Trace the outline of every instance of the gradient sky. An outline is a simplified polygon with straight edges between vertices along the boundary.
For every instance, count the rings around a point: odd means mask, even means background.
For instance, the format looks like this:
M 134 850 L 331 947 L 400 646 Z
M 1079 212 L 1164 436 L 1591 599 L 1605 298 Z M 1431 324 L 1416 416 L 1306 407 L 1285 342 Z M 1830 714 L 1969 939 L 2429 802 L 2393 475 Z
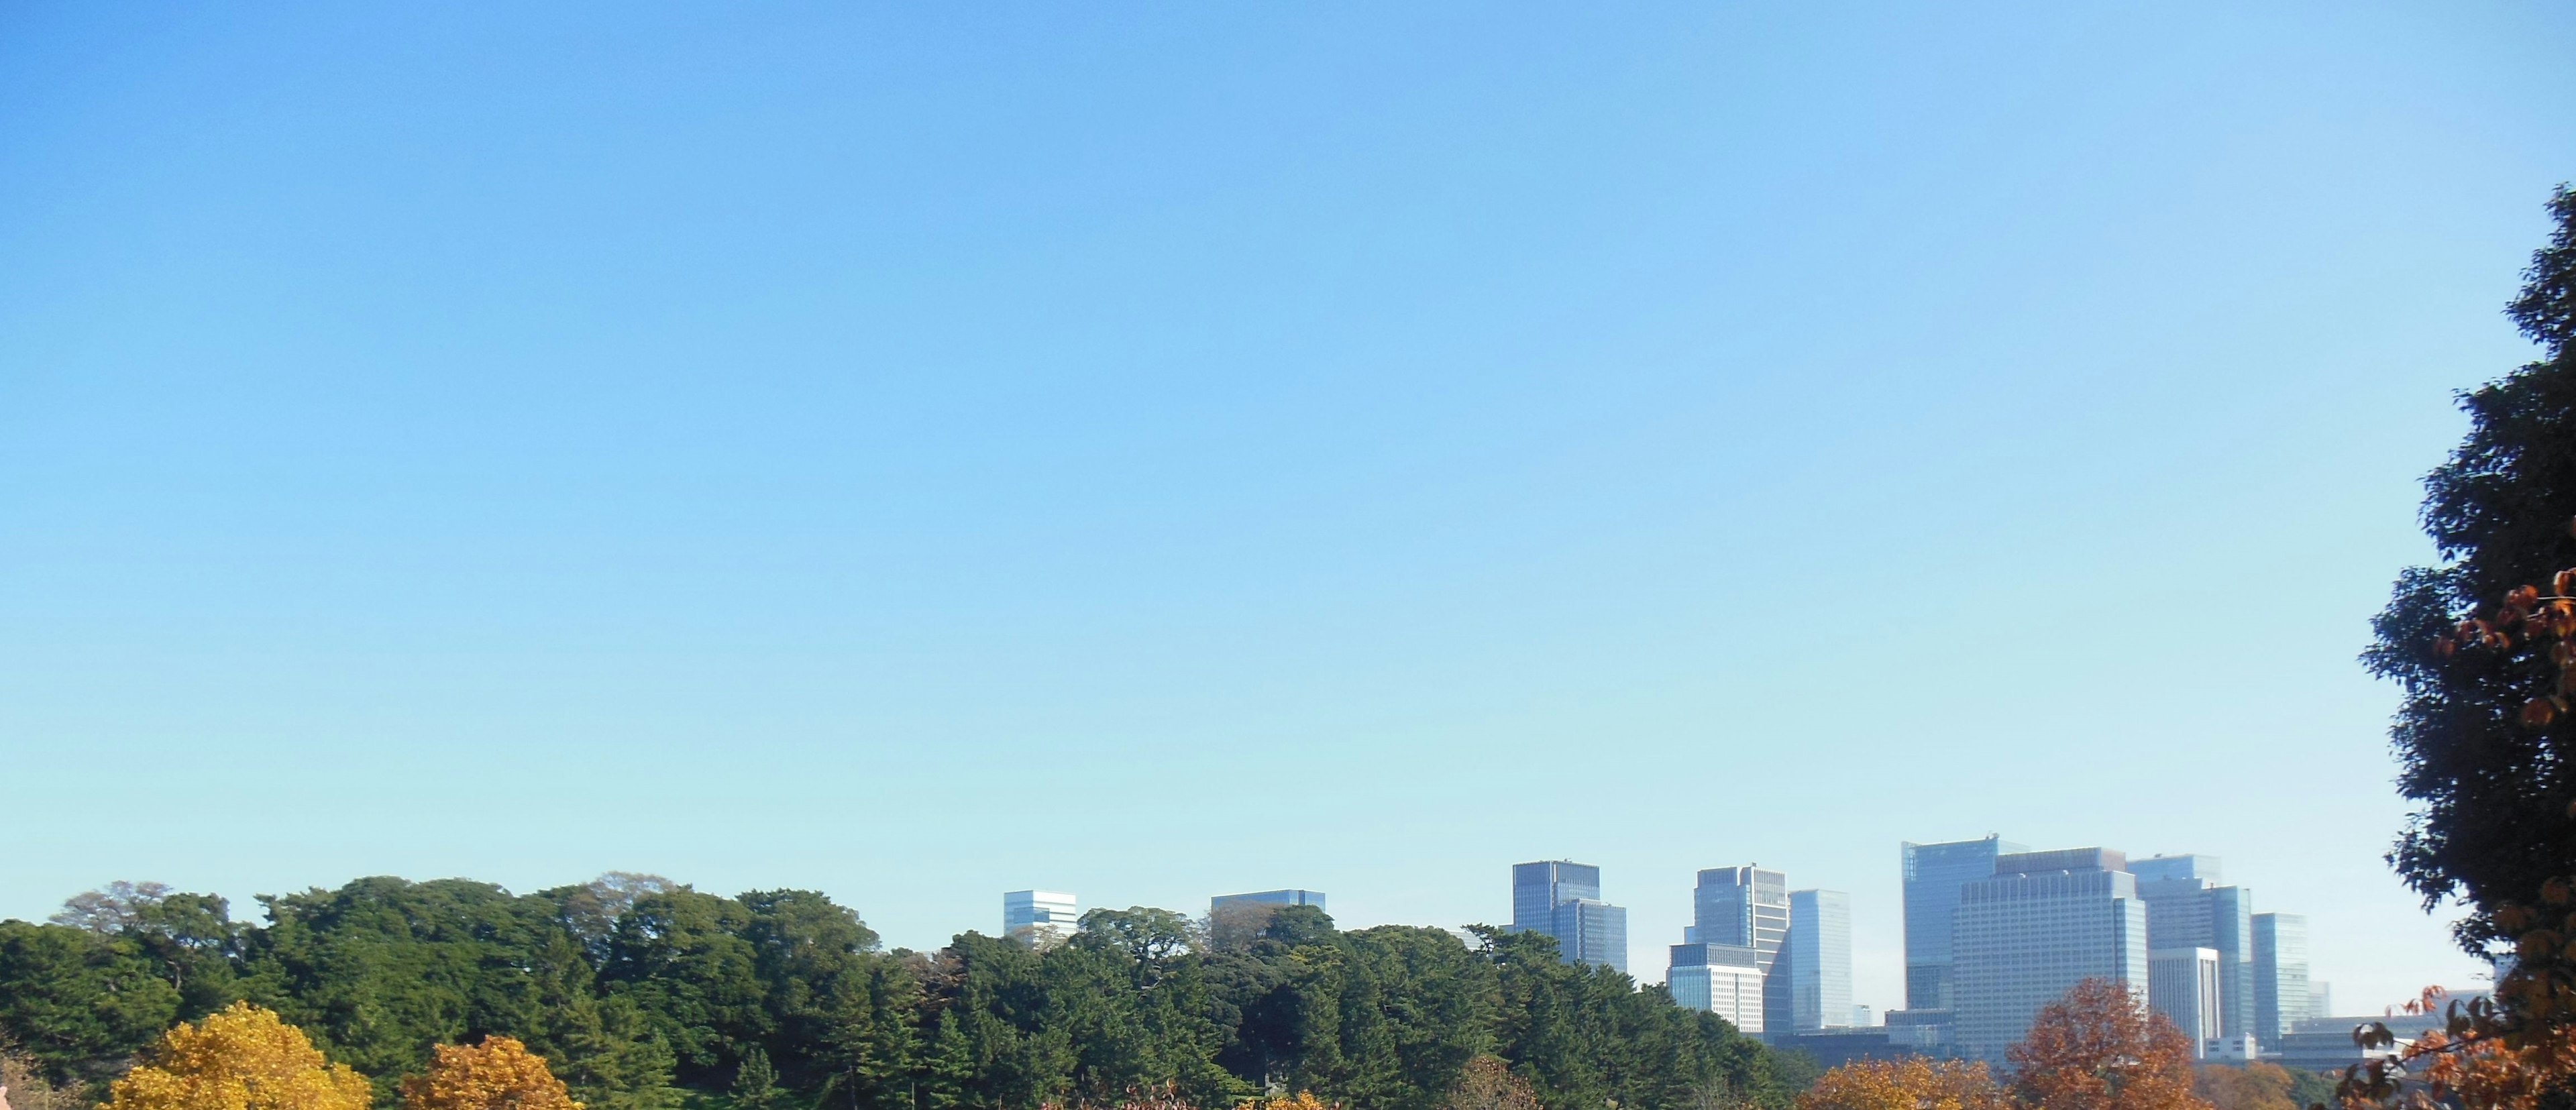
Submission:
M 482 877 L 524 891 L 627 868 L 725 891 L 803 885 L 843 898 L 900 946 L 997 926 L 999 892 L 1032 885 L 1199 912 L 1212 892 L 1321 888 L 1344 925 L 1505 921 L 1512 861 L 1563 856 L 1601 864 L 1648 981 L 1687 917 L 1693 869 L 1754 861 L 1853 896 L 1860 1002 L 1901 1004 L 1897 842 L 2000 834 L 2035 845 L 2217 853 L 2262 908 L 2311 914 L 2317 973 L 2354 1012 L 2475 973 L 2379 861 L 2401 818 L 2383 731 L 2394 697 L 2353 662 L 2393 575 L 2432 554 L 2412 522 L 2419 478 L 2464 430 L 2449 396 L 2532 357 L 2498 311 L 2543 232 L 2547 189 L 2576 175 L 2576 11 L 2563 4 L 1848 5 L 113 5 L 51 2 L 0 11 L 0 914 L 34 918 L 108 879 L 155 879 L 236 899 L 377 875 Z

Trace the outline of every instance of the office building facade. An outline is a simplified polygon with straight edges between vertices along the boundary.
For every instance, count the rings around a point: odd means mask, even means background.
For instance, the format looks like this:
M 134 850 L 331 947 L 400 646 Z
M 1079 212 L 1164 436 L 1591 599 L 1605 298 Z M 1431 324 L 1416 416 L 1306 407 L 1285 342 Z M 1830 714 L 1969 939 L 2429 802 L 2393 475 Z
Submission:
M 2140 899 L 2147 904 L 2150 948 L 2209 947 L 2220 954 L 2222 1030 L 2214 1036 L 2240 1037 L 2254 1030 L 2255 973 L 2252 964 L 2252 899 L 2246 888 L 2224 885 L 2220 859 L 2206 855 L 2163 855 L 2130 862 L 2129 870 L 2136 878 Z
M 1042 947 L 1071 936 L 1078 928 L 1079 914 L 1076 896 L 1070 893 L 1035 890 L 1006 892 L 1003 898 L 1003 936 Z
M 2220 956 L 2213 948 L 2181 948 L 2151 949 L 2148 954 L 2149 973 L 2148 994 L 2150 1006 L 2173 1023 L 2191 1043 L 2195 1060 L 2206 1056 L 2209 1047 L 2222 1043 L 2220 995 Z
M 1901 843 L 1906 1009 L 1918 1011 L 1945 1010 L 1951 1005 L 1949 988 L 1953 958 L 1953 919 L 1963 885 L 1991 877 L 1999 855 L 2024 852 L 2024 846 L 1991 835 L 1979 840 L 1925 844 Z
M 1788 979 L 1778 974 L 1777 959 L 1790 927 L 1790 905 L 1785 873 L 1750 866 L 1703 869 L 1698 872 L 1694 896 L 1693 924 L 1685 929 L 1685 941 L 1743 946 L 1755 949 L 1763 981 L 1766 1029 L 1785 1032 L 1793 1026 Z
M 1211 915 L 1235 906 L 1281 906 L 1302 905 L 1325 909 L 1327 896 L 1321 892 L 1298 889 L 1278 890 L 1216 896 L 1211 899 L 1210 909 Z
M 1671 946 L 1666 986 L 1677 1004 L 1690 1009 L 1713 1013 L 1728 1021 L 1742 1034 L 1759 1038 L 1765 1035 L 1763 981 L 1755 950 L 1744 946 L 1703 943 L 1688 943 Z
M 1567 961 L 1608 965 L 1623 972 L 1627 970 L 1626 910 L 1602 900 L 1599 867 L 1562 860 L 1519 863 L 1513 868 L 1513 931 L 1534 931 L 1556 938 L 1561 958 Z
M 2003 854 L 1996 858 L 1993 875 L 1961 886 L 1953 933 L 1952 1030 L 1958 1052 L 1969 1058 L 2000 1065 L 2007 1047 L 2024 1037 L 2037 1011 L 2085 979 L 2102 978 L 2143 990 L 2148 975 L 2145 912 L 2121 852 L 2098 848 Z
M 1769 1024 L 1769 1029 L 1800 1032 L 1849 1027 L 1853 1022 L 1850 902 L 1847 893 L 1824 890 L 1791 891 L 1787 930 L 1772 974 L 1785 982 L 1788 1004 L 1787 1025 Z
M 2280 1048 L 2281 1036 L 2308 1017 L 2308 918 L 2296 913 L 2259 913 L 2254 915 L 2254 1040 L 2267 1052 Z

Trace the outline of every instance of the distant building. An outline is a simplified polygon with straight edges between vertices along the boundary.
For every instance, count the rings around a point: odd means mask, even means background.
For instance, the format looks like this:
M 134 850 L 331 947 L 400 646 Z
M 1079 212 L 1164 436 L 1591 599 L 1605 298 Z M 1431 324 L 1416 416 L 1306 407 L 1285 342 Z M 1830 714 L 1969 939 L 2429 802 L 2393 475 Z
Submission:
M 1559 860 L 1515 864 L 1513 871 L 1513 931 L 1541 932 L 1557 939 L 1561 956 L 1565 961 L 1607 965 L 1623 972 L 1627 970 L 1626 910 L 1601 900 L 1600 869 L 1596 866 Z
M 1802 1032 L 1772 1034 L 1765 1038 L 1772 1047 L 1786 1051 L 1804 1052 L 1814 1057 L 1820 1067 L 1829 1069 L 1864 1060 L 1899 1059 L 1923 1055 L 1909 1047 L 1893 1043 L 1891 1029 L 1883 1028 L 1835 1028 Z
M 1288 889 L 1216 896 L 1211 899 L 1210 910 L 1212 915 L 1233 906 L 1244 905 L 1288 906 L 1301 905 L 1324 909 L 1326 905 L 1326 895 L 1321 892 L 1298 889 Z
M 2442 1014 L 2397 1014 L 2391 1015 L 2319 1016 L 2296 1022 L 2280 1036 L 2280 1048 L 2269 1057 L 2286 1069 L 2339 1074 L 2349 1066 L 2398 1054 L 2426 1032 L 2442 1028 L 2447 1016 Z M 2393 1046 L 2365 1049 L 2356 1046 L 2352 1036 L 2355 1027 L 2372 1023 L 2385 1024 L 2396 1040 Z
M 1991 835 L 1980 840 L 1925 844 L 1901 843 L 1906 1005 L 1907 1010 L 1944 1010 L 1952 1004 L 1949 985 L 1953 960 L 1953 918 L 1963 884 L 1992 877 L 1997 856 L 2025 851 L 2024 846 Z
M 2103 978 L 2137 989 L 2147 985 L 2146 913 L 2122 853 L 2096 847 L 2000 855 L 1992 876 L 1962 886 L 1955 920 L 1952 980 L 1955 1046 L 1967 1058 L 2001 1064 L 2006 1048 L 2023 1038 L 2037 1012 L 2085 979 Z
M 2255 1030 L 2251 895 L 2245 888 L 2224 885 L 2218 857 L 2206 855 L 2158 856 L 2129 862 L 2129 871 L 2136 877 L 2139 897 L 2148 906 L 2148 944 L 2154 949 L 2209 947 L 2219 953 L 2222 1029 L 2209 1036 L 2240 1036 Z
M 2263 1054 L 2255 1038 L 2250 1035 L 2238 1035 L 2207 1040 L 2202 1047 L 2201 1058 L 2206 1061 L 2241 1064 L 2261 1061 Z
M 1677 1004 L 1690 1009 L 1713 1013 L 1729 1022 L 1745 1035 L 1756 1037 L 1764 1036 L 1763 982 L 1755 950 L 1744 946 L 1704 943 L 1687 943 L 1671 946 L 1666 985 Z
M 2148 997 L 2151 1007 L 2172 1022 L 2192 1044 L 2195 1058 L 2205 1057 L 2206 1046 L 2221 1039 L 2220 956 L 2213 948 L 2194 947 L 2149 949 Z
M 2333 1013 L 2334 1008 L 2332 1003 L 2331 984 L 2311 979 L 2308 991 L 2308 1011 L 2310 1020 L 2324 1017 Z M 2294 1029 L 2297 1023 L 2291 1023 Z
M 2298 1022 L 2309 1018 L 2310 990 L 2306 917 L 2297 914 L 2265 913 L 2252 916 L 2253 951 L 2252 964 L 2254 1022 L 2251 1031 L 2266 1052 L 2277 1050 L 2279 1039 Z
M 1852 1008 L 1852 1014 L 1851 1025 L 1856 1028 L 1870 1028 L 1878 1025 L 1873 1008 L 1864 1004 L 1855 1004 Z
M 1772 974 L 1786 980 L 1789 1017 L 1785 1032 L 1805 1032 L 1829 1028 L 1848 1028 L 1852 1023 L 1851 913 L 1848 894 L 1839 891 L 1807 890 L 1791 892 L 1788 925 Z
M 1947 1057 L 1953 1054 L 1954 1039 L 1951 1011 L 1943 1009 L 1889 1010 L 1884 1027 L 1893 1047 L 1901 1047 L 1920 1055 Z
M 1700 869 L 1694 894 L 1694 924 L 1685 929 L 1685 941 L 1754 948 L 1763 980 L 1766 1028 L 1783 1032 L 1794 1027 L 1788 978 L 1777 974 L 1776 962 L 1791 925 L 1790 902 L 1784 873 L 1748 866 Z
M 1042 947 L 1071 936 L 1078 926 L 1079 914 L 1076 896 L 1070 893 L 1032 890 L 1005 893 L 1003 897 L 1003 935 Z

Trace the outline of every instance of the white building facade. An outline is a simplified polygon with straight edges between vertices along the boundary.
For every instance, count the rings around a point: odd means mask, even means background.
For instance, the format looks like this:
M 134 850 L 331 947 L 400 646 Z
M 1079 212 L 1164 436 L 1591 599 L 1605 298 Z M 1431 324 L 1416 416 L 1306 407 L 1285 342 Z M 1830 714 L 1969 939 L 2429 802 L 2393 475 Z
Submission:
M 1080 917 L 1076 896 L 1072 893 L 1035 890 L 1006 892 L 1003 898 L 1003 936 L 1042 947 L 1064 940 L 1075 932 Z

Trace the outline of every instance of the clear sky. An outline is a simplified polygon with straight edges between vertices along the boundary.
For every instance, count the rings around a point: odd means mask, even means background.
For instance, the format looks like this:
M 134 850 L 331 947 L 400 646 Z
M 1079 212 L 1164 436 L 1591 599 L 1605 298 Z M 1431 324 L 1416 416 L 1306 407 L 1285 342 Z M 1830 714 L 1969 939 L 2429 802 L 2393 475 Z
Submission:
M 2449 396 L 2531 356 L 2501 316 L 2556 182 L 2576 178 L 2576 10 L 2562 4 L 2219 4 L 122 5 L 51 2 L 0 12 L 0 915 L 40 917 L 71 893 L 121 877 L 250 897 L 377 874 L 481 877 L 522 891 L 641 869 L 716 889 L 819 887 L 908 947 L 997 924 L 999 892 L 1031 885 L 1198 912 L 1212 892 L 1322 888 L 1343 924 L 1502 922 L 1514 860 L 1598 862 L 1649 981 L 1686 918 L 1693 869 L 1754 861 L 1853 896 L 1861 1002 L 1901 1004 L 1896 844 L 1998 833 L 2034 845 L 2216 853 L 2262 908 L 2311 914 L 2317 970 L 2349 1012 L 2473 974 L 2379 860 L 2400 819 L 2383 728 L 2394 697 L 2353 662 L 2394 573 L 2431 555 L 2412 521 L 2419 479 L 2463 430 Z

